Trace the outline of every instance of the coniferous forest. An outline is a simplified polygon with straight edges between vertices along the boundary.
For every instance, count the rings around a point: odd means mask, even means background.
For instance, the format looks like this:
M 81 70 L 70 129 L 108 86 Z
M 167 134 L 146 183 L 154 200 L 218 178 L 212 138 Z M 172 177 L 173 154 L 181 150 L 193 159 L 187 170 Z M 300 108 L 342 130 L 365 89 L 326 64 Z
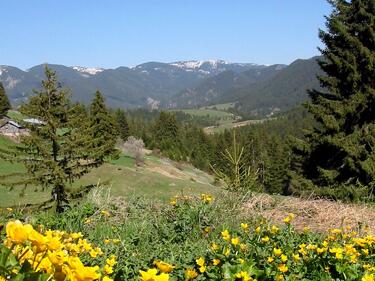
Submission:
M 319 56 L 285 65 L 232 64 L 224 61 L 180 61 L 168 64 L 153 62 L 128 68 L 105 69 L 71 67 L 69 79 L 58 77 L 64 67 L 45 64 L 43 70 L 29 69 L 12 81 L 8 69 L 0 67 L 0 219 L 0 280 L 29 281 L 109 281 L 130 280 L 153 281 L 197 280 L 260 281 L 276 280 L 375 281 L 375 275 L 375 189 L 375 0 L 328 0 L 332 10 L 325 18 L 325 27 L 319 30 Z M 31 96 L 22 91 L 22 99 L 14 98 L 15 87 L 22 88 L 24 81 L 34 84 L 27 72 L 42 80 Z M 85 94 L 99 80 L 114 92 L 105 93 L 97 89 L 84 99 L 70 88 L 67 81 L 75 81 L 72 88 L 85 88 Z M 145 94 L 151 89 L 160 94 L 167 91 L 165 100 L 157 100 Z M 117 95 L 122 90 L 128 94 L 128 103 Z M 140 101 L 148 103 L 148 108 L 138 106 Z M 148 77 L 139 82 L 139 72 Z M 88 80 L 87 85 L 80 85 L 82 77 Z M 78 80 L 76 72 L 86 71 Z M 180 102 L 188 107 L 178 108 Z

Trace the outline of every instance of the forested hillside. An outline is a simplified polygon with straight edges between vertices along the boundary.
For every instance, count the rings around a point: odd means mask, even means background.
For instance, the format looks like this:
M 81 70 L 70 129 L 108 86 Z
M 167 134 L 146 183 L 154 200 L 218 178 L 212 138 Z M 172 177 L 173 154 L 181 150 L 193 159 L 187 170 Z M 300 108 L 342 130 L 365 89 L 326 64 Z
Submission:
M 308 100 L 307 90 L 312 89 L 319 89 L 320 85 L 316 76 L 322 74 L 317 61 L 317 57 L 306 60 L 297 60 L 273 76 L 266 80 L 251 84 L 235 90 L 226 92 L 222 97 L 217 100 L 218 103 L 225 102 L 236 102 L 236 109 L 242 112 L 257 116 L 263 116 L 277 111 L 290 109 L 299 104 Z

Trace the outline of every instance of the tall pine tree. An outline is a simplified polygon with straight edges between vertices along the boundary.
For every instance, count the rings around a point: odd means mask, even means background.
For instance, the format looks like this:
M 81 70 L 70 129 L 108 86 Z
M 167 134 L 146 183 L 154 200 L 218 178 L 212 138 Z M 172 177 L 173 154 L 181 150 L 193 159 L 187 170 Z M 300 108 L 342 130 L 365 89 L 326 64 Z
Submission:
M 11 107 L 9 100 L 6 94 L 5 89 L 2 83 L 0 81 L 0 119 L 3 116 L 5 116 L 7 112 Z
M 16 181 L 7 181 L 7 185 L 16 185 L 22 183 L 31 184 L 45 188 L 50 188 L 53 200 L 56 201 L 56 210 L 59 212 L 63 210 L 64 204 L 68 203 L 66 191 L 66 185 L 79 178 L 93 167 L 98 165 L 97 161 L 92 157 L 86 148 L 89 141 L 88 136 L 84 134 L 87 130 L 85 126 L 87 123 L 81 118 L 80 122 L 77 121 L 77 116 L 73 113 L 76 108 L 71 106 L 67 91 L 60 88 L 55 72 L 47 68 L 45 70 L 46 79 L 42 83 L 43 89 L 40 91 L 35 91 L 35 95 L 31 97 L 28 103 L 23 105 L 21 109 L 22 113 L 34 119 L 33 123 L 27 123 L 23 124 L 29 129 L 29 134 L 22 136 L 20 144 L 6 152 L 2 151 L 1 156 L 17 162 L 23 163 L 27 171 L 26 175 L 20 181 L 20 175 L 16 173 Z
M 294 147 L 295 155 L 294 172 L 292 172 L 291 188 L 308 188 L 313 186 L 344 189 L 348 188 L 354 190 L 356 186 L 368 186 L 373 185 L 375 178 L 375 38 L 375 0 L 332 0 L 333 12 L 327 19 L 327 31 L 320 31 L 320 37 L 325 46 L 321 51 L 323 58 L 319 62 L 321 68 L 327 75 L 318 78 L 325 91 L 310 91 L 311 102 L 306 106 L 320 124 L 312 132 L 306 135 L 306 142 L 298 139 Z
M 22 163 L 26 169 L 26 174 L 21 176 L 18 172 L 0 178 L 0 182 L 7 186 L 12 186 L 26 184 L 32 184 L 36 187 L 51 188 L 52 199 L 56 202 L 56 209 L 59 213 L 64 210 L 64 206 L 69 202 L 66 190 L 67 185 L 78 179 L 93 168 L 103 164 L 103 155 L 115 149 L 112 142 L 112 149 L 103 144 L 92 149 L 92 143 L 98 144 L 102 140 L 102 136 L 93 136 L 89 121 L 84 106 L 80 104 L 72 105 L 69 99 L 68 91 L 60 87 L 55 73 L 47 67 L 45 71 L 46 79 L 42 83 L 42 91 L 35 91 L 35 95 L 25 104 L 21 108 L 22 113 L 34 119 L 32 123 L 23 123 L 30 132 L 26 135 L 22 136 L 20 144 L 0 151 L 0 157 L 12 161 Z
M 120 109 L 117 109 L 115 113 L 116 122 L 117 124 L 117 128 L 119 135 L 123 141 L 126 141 L 127 139 L 130 135 L 130 131 L 128 122 L 124 111 Z
M 101 93 L 97 91 L 91 103 L 90 108 L 89 119 L 90 135 L 92 140 L 89 145 L 91 152 L 94 156 L 94 158 L 102 164 L 108 158 L 116 158 L 120 152 L 115 148 L 118 133 L 117 130 L 115 120 L 106 107 L 105 103 L 104 98 Z

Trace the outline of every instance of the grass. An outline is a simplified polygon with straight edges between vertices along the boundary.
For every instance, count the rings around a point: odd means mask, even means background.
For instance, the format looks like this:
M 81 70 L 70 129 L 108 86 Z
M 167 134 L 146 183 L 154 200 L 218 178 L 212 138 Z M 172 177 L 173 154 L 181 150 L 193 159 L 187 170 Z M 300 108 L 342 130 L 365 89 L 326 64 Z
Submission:
M 231 113 L 224 111 L 220 110 L 210 109 L 201 108 L 199 109 L 185 109 L 177 110 L 184 112 L 188 114 L 202 117 L 207 116 L 211 118 L 226 119 L 234 119 L 234 115 Z
M 271 120 L 266 118 L 267 119 L 252 120 L 248 120 L 237 122 L 232 122 L 226 121 L 228 122 L 223 122 L 216 126 L 212 126 L 206 127 L 204 129 L 207 134 L 219 133 L 224 131 L 227 130 L 238 127 L 263 123 L 264 121 Z
M 21 113 L 17 111 L 13 110 L 9 110 L 7 114 L 8 117 L 18 122 L 23 120 L 24 119 L 28 118 L 28 116 L 24 115 Z
M 142 167 L 136 167 L 134 159 L 124 155 L 120 155 L 119 159 L 114 160 L 98 168 L 93 170 L 74 183 L 68 188 L 72 191 L 76 191 L 83 186 L 99 184 L 110 189 L 113 196 L 120 196 L 128 198 L 132 196 L 143 196 L 163 201 L 167 201 L 171 197 L 178 193 L 189 194 L 214 193 L 219 189 L 211 185 L 213 179 L 207 174 L 190 166 L 184 165 L 182 171 L 177 169 L 173 161 L 167 161 L 154 156 L 146 156 L 146 165 Z M 44 202 L 50 199 L 50 190 L 37 190 L 35 186 L 9 188 L 10 187 L 0 186 L 1 195 L 0 200 L 0 207 L 16 206 L 27 204 L 36 204 Z M 25 172 L 26 170 L 22 164 L 8 162 L 0 159 L 0 175 L 6 175 L 13 172 Z M 0 136 L 0 149 L 14 143 L 10 140 Z
M 211 193 L 215 193 L 218 189 L 208 183 L 209 180 L 206 174 L 206 183 L 194 181 L 190 178 L 182 179 L 169 177 L 151 170 L 145 167 L 135 167 L 130 162 L 132 161 L 124 157 L 116 161 L 116 164 L 106 164 L 93 171 L 86 175 L 74 184 L 72 188 L 77 188 L 81 186 L 98 183 L 103 186 L 110 189 L 112 195 L 115 196 L 127 197 L 127 198 L 139 195 L 148 198 L 155 198 L 166 202 L 171 197 L 179 193 L 188 194 Z
M 329 231 L 316 232 L 306 229 L 298 232 L 299 219 L 313 218 L 314 214 L 303 201 L 290 201 L 285 197 L 257 195 L 246 195 L 223 191 L 215 197 L 208 196 L 178 197 L 170 204 L 164 204 L 151 199 L 137 196 L 126 198 L 112 197 L 102 188 L 96 188 L 85 198 L 63 214 L 57 214 L 53 212 L 33 212 L 27 210 L 11 212 L 6 210 L 0 211 L 0 220 L 4 225 L 8 220 L 20 219 L 32 224 L 36 230 L 48 229 L 79 233 L 95 247 L 99 246 L 104 254 L 91 259 L 87 252 L 94 250 L 90 247 L 85 251 L 72 250 L 71 246 L 82 241 L 65 235 L 62 242 L 66 254 L 80 258 L 83 263 L 89 266 L 97 265 L 102 268 L 110 256 L 114 255 L 117 259 L 110 277 L 115 280 L 139 280 L 140 271 L 158 267 L 162 270 L 158 261 L 173 265 L 169 280 L 186 280 L 186 269 L 194 270 L 196 280 L 309 280 L 313 281 L 324 280 L 373 280 L 373 266 L 375 259 L 375 238 L 359 222 L 348 229 L 339 216 L 332 217 L 331 225 L 325 224 L 329 227 L 343 226 Z M 321 201 L 316 201 L 316 208 L 324 212 L 340 212 L 344 209 L 329 208 Z M 8 231 L 10 240 L 19 234 L 14 231 Z M 311 220 L 304 226 L 314 227 Z M 372 224 L 373 213 L 367 216 Z M 36 247 L 29 247 L 27 251 L 35 251 Z M 20 271 L 9 270 L 9 275 Z M 267 212 L 273 211 L 273 215 L 267 217 Z M 319 222 L 322 217 L 318 215 L 315 221 Z M 338 204 L 330 201 L 330 205 Z M 344 208 L 352 208 L 349 204 Z M 19 253 L 26 252 L 23 248 Z M 295 214 L 288 214 L 291 210 Z
M 233 108 L 235 105 L 235 103 L 225 103 L 223 104 L 217 104 L 209 106 L 201 107 L 203 108 L 212 109 L 223 110 L 225 111 L 229 109 L 229 108 Z

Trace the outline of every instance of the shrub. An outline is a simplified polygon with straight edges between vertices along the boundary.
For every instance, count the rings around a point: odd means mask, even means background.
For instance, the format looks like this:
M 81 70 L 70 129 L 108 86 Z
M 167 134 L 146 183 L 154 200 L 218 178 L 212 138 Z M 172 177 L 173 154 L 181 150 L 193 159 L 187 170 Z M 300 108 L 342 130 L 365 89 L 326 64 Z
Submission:
M 144 162 L 144 150 L 145 146 L 143 141 L 142 139 L 138 139 L 133 136 L 129 136 L 127 140 L 123 145 L 123 151 L 131 156 L 136 160 L 136 164 L 139 165 L 143 164 Z

